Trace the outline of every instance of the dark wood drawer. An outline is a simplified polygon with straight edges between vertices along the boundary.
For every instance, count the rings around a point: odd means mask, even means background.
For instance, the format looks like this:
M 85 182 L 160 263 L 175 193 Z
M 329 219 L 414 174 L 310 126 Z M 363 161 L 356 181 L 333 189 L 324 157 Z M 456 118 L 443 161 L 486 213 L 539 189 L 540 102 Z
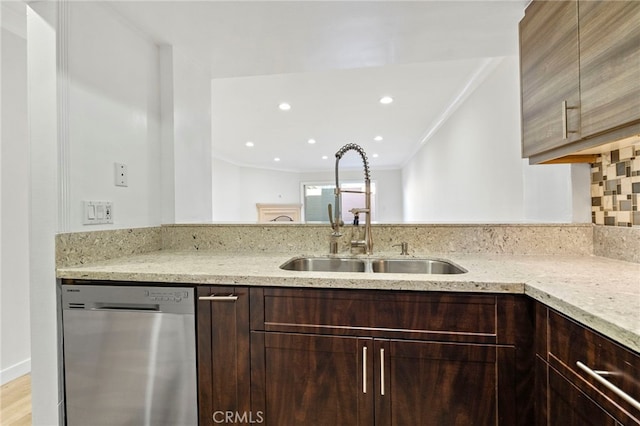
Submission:
M 508 294 L 503 296 L 507 299 L 499 304 L 496 295 L 403 292 L 350 290 L 328 290 L 271 288 L 261 289 L 252 289 L 252 330 L 345 335 L 397 338 L 399 332 L 406 338 L 425 340 L 438 340 L 485 343 L 506 343 L 514 321 L 506 320 L 507 316 L 514 315 L 515 304 Z
M 573 426 L 619 426 L 620 424 L 606 411 L 598 404 L 591 399 L 577 387 L 560 374 L 554 368 L 549 368 L 549 376 L 548 387 L 549 391 L 548 424 L 552 425 Z
M 640 410 L 615 392 L 593 377 L 594 373 L 585 372 L 585 367 L 595 372 L 635 400 L 640 402 L 640 356 L 632 351 L 556 312 L 549 310 L 548 321 L 548 360 L 549 364 L 570 380 L 584 393 L 603 407 L 620 421 L 626 419 L 623 424 L 640 424 Z

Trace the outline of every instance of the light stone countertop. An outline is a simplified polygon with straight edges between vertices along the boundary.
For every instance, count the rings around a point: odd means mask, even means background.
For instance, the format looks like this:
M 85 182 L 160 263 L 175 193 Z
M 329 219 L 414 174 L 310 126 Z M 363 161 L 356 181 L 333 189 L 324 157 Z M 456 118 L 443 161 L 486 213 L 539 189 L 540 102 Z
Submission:
M 593 256 L 543 256 L 495 254 L 491 255 L 457 253 L 444 255 L 430 254 L 424 257 L 447 259 L 468 270 L 465 274 L 448 275 L 285 271 L 278 267 L 293 256 L 289 254 L 223 254 L 205 251 L 181 251 L 164 250 L 74 267 L 58 267 L 57 278 L 197 284 L 210 284 L 361 289 L 508 293 L 525 294 L 565 314 L 640 353 L 640 264 Z

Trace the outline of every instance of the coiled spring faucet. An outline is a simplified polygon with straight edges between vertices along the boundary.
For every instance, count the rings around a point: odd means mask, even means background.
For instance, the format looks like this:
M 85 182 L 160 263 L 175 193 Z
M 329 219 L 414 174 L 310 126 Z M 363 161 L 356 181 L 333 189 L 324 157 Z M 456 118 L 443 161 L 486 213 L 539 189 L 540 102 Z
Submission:
M 341 218 L 341 193 L 365 193 L 365 208 L 356 208 L 349 210 L 358 218 L 360 213 L 365 213 L 366 215 L 364 240 L 351 240 L 351 248 L 358 247 L 363 247 L 366 254 L 372 254 L 373 250 L 373 242 L 371 232 L 371 192 L 369 163 L 365 152 L 362 147 L 354 143 L 350 143 L 345 145 L 336 152 L 335 173 L 335 215 L 332 215 L 331 203 L 328 207 L 329 217 L 333 231 L 332 237 L 342 237 L 341 228 L 344 224 Z M 339 177 L 339 162 L 343 155 L 350 150 L 356 151 L 362 159 L 364 167 L 365 191 L 349 190 L 344 190 L 340 188 Z M 357 219 L 354 222 L 357 226 Z

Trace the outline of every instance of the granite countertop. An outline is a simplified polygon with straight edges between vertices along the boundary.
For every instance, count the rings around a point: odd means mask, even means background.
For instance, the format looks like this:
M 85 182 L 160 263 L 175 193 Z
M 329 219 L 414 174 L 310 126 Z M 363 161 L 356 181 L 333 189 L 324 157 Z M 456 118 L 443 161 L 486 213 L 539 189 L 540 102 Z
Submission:
M 207 251 L 181 251 L 163 250 L 154 252 L 73 267 L 58 267 L 57 278 L 200 284 L 211 284 L 362 289 L 509 293 L 525 294 L 565 314 L 640 353 L 640 264 L 593 256 L 552 256 L 457 254 L 429 254 L 429 258 L 441 258 L 449 260 L 467 269 L 468 273 L 447 275 L 284 271 L 278 267 L 293 256 L 289 254 L 225 254 Z

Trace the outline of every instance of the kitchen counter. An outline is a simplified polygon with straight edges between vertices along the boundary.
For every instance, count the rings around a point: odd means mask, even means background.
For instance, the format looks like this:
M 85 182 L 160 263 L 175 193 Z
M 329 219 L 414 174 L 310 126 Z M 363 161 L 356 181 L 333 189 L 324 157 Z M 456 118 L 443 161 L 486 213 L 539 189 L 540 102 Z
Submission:
M 525 294 L 640 353 L 640 264 L 593 256 L 561 256 L 449 253 L 445 255 L 429 254 L 429 258 L 445 258 L 467 269 L 468 273 L 447 275 L 324 272 L 302 272 L 282 270 L 278 267 L 293 256 L 286 254 L 222 254 L 218 252 L 198 251 L 162 250 L 71 267 L 57 267 L 57 278 L 197 284 L 227 284 L 268 286 L 395 290 L 510 293 Z

